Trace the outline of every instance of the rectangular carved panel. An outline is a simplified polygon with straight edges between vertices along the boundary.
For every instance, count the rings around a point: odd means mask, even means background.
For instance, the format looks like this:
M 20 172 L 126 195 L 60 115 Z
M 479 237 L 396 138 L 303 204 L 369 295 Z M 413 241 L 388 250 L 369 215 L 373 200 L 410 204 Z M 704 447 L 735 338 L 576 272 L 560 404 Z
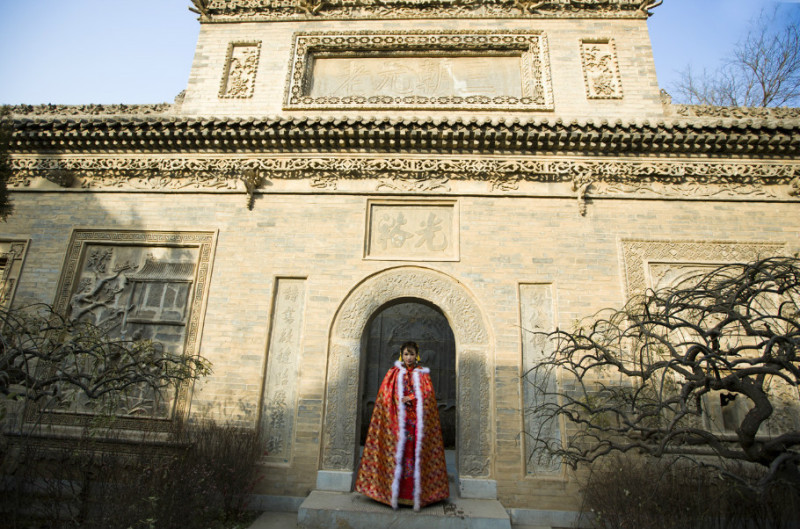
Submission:
M 268 357 L 265 376 L 261 417 L 261 429 L 265 442 L 265 461 L 273 463 L 290 463 L 294 433 L 297 393 L 297 382 L 305 304 L 306 280 L 295 278 L 279 278 L 276 283 Z
M 523 394 L 523 408 L 525 443 L 525 466 L 527 475 L 556 475 L 561 473 L 561 461 L 541 451 L 542 443 L 560 443 L 561 435 L 558 419 L 548 421 L 530 412 L 534 407 L 545 402 L 555 402 L 554 392 L 558 383 L 556 373 L 537 373 L 537 378 L 528 372 L 540 363 L 542 359 L 552 352 L 552 345 L 542 333 L 551 332 L 555 327 L 555 314 L 552 284 L 519 284 L 519 290 L 522 344 Z
M 623 95 L 616 50 L 613 39 L 582 39 L 581 44 L 581 54 L 587 98 L 592 99 L 622 99 Z
M 219 94 L 219 98 L 249 98 L 253 96 L 260 54 L 260 41 L 253 42 L 231 42 L 228 47 Z
M 70 241 L 54 305 L 55 310 L 74 319 L 87 320 L 96 325 L 109 329 L 110 336 L 126 339 L 149 339 L 160 343 L 168 350 L 186 355 L 197 355 L 216 233 L 210 232 L 174 232 L 95 230 L 75 230 Z M 167 421 L 152 419 L 168 419 L 185 416 L 189 399 L 189 384 L 184 384 L 165 399 L 143 388 L 129 391 L 121 407 L 116 409 L 115 426 L 122 428 L 162 430 L 168 427 Z M 41 420 L 46 423 L 72 425 L 85 424 L 100 402 L 84 400 L 56 413 L 48 413 Z
M 356 32 L 295 34 L 294 48 L 285 98 L 285 109 L 412 109 L 553 110 L 553 102 L 546 37 L 540 32 L 366 32 Z
M 365 258 L 384 260 L 410 260 L 453 261 L 459 259 L 459 218 L 456 201 L 431 202 L 425 201 L 369 201 L 367 210 Z
M 437 57 L 393 56 L 389 58 L 361 56 L 357 57 L 320 57 L 314 61 L 310 96 L 314 98 L 347 97 L 373 97 L 388 100 L 401 100 L 406 97 L 433 98 L 456 96 L 465 98 L 474 96 L 501 97 L 508 95 L 518 98 L 522 97 L 522 84 L 519 56 L 494 56 L 472 57 L 463 56 Z
M 28 246 L 28 240 L 4 240 L 0 242 L 0 307 L 6 309 L 10 308 L 16 290 L 24 259 Z

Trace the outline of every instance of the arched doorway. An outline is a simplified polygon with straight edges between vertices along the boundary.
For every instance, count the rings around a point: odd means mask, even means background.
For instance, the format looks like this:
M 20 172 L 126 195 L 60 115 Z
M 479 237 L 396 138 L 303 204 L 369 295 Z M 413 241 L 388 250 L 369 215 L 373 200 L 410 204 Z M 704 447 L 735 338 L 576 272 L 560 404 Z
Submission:
M 391 302 L 377 311 L 366 328 L 362 340 L 362 348 L 365 352 L 362 367 L 359 406 L 360 429 L 359 444 L 364 445 L 378 389 L 386 373 L 398 358 L 398 352 L 402 343 L 409 340 L 416 341 L 419 345 L 422 364 L 431 369 L 431 377 L 436 395 L 445 447 L 447 449 L 455 449 L 456 431 L 456 384 L 455 339 L 447 319 L 437 307 L 419 299 L 401 299 Z
M 457 407 L 459 411 L 456 424 L 456 465 L 461 491 L 472 490 L 470 497 L 495 497 L 497 489 L 493 489 L 491 452 L 493 443 L 493 433 L 491 413 L 492 391 L 492 353 L 489 332 L 481 310 L 472 294 L 458 280 L 441 272 L 417 266 L 404 266 L 380 271 L 364 279 L 348 293 L 333 318 L 330 331 L 321 437 L 320 465 L 317 476 L 318 490 L 351 491 L 359 446 L 359 406 L 361 366 L 365 359 L 362 341 L 370 320 L 384 307 L 404 299 L 424 300 L 441 311 L 449 323 L 453 333 L 456 347 Z

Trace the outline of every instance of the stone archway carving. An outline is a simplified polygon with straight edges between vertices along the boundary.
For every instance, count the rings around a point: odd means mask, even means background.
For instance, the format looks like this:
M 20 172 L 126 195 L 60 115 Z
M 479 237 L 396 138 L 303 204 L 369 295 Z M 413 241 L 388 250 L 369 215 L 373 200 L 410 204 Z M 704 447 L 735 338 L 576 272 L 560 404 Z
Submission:
M 420 267 L 400 267 L 380 272 L 363 280 L 345 299 L 335 317 L 331 329 L 326 385 L 326 399 L 322 445 L 322 470 L 353 472 L 355 463 L 359 364 L 361 360 L 361 337 L 371 315 L 392 300 L 400 298 L 417 298 L 425 300 L 439 307 L 449 321 L 455 337 L 458 386 L 458 400 L 459 418 L 457 430 L 458 465 L 460 476 L 468 478 L 487 478 L 490 474 L 490 458 L 492 442 L 492 431 L 490 419 L 491 399 L 490 341 L 487 326 L 475 300 L 460 282 L 440 272 Z

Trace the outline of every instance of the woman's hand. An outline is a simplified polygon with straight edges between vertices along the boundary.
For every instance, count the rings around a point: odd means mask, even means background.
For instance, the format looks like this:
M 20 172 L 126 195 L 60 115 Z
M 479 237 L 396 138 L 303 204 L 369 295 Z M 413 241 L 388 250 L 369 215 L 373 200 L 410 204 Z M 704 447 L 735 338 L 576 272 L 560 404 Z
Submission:
M 415 397 L 411 396 L 405 396 L 402 398 L 402 402 L 405 404 L 407 404 L 415 400 Z

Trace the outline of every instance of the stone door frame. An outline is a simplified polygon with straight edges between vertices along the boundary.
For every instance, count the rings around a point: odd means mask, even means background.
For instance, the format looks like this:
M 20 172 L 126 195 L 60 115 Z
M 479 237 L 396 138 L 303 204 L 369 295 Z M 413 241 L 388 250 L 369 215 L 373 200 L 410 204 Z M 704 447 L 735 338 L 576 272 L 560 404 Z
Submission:
M 357 408 L 360 368 L 360 362 L 365 361 L 362 354 L 362 336 L 371 317 L 388 303 L 399 298 L 414 298 L 426 301 L 438 307 L 447 319 L 454 334 L 456 347 L 457 411 L 458 421 L 456 429 L 457 465 L 461 497 L 496 498 L 496 481 L 492 479 L 491 457 L 494 438 L 491 418 L 492 402 L 492 349 L 488 325 L 474 297 L 461 282 L 439 271 L 416 266 L 402 266 L 384 270 L 368 276 L 353 288 L 343 301 L 333 319 L 329 337 L 320 467 L 317 478 L 317 489 L 349 492 L 353 485 L 357 453 Z

